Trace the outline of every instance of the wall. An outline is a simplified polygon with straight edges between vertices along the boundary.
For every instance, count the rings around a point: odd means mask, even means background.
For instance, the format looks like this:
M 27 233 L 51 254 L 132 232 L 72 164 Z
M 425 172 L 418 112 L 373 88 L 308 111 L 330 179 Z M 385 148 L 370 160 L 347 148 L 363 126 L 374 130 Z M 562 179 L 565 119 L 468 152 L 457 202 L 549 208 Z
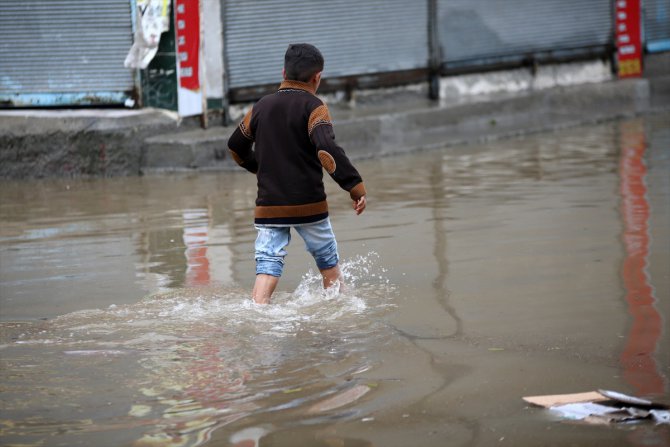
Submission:
M 206 88 L 206 95 L 208 99 L 220 99 L 224 97 L 223 82 L 224 71 L 223 54 L 223 38 L 222 27 L 221 4 L 221 0 L 202 0 L 203 13 L 202 14 L 204 30 L 204 56 Z

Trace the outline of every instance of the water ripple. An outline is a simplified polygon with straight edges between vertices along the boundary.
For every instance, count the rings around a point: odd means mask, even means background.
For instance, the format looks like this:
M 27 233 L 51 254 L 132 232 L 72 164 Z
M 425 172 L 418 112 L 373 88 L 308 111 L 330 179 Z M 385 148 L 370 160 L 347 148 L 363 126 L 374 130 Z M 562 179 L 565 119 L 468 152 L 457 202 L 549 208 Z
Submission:
M 237 288 L 189 288 L 149 296 L 135 304 L 74 312 L 37 325 L 5 325 L 4 331 L 14 331 L 14 342 L 3 349 L 5 404 L 1 435 L 10 441 L 26 443 L 48 433 L 79 439 L 87 433 L 111 431 L 110 445 L 132 441 L 123 436 L 134 436 L 136 444 L 196 446 L 209 439 L 213 430 L 243 418 L 272 413 L 276 419 L 285 414 L 303 413 L 303 419 L 352 417 L 358 411 L 344 408 L 373 389 L 355 378 L 376 365 L 371 348 L 392 335 L 380 318 L 392 305 L 393 288 L 375 263 L 377 257 L 371 253 L 341 264 L 347 287 L 341 294 L 322 290 L 320 274 L 308 272 L 293 293 L 278 293 L 272 305 L 257 305 L 248 298 L 248 291 Z M 35 417 L 29 424 L 20 417 L 23 411 L 43 404 L 46 393 L 63 405 L 80 409 L 87 415 L 83 422 Z M 26 368 L 26 357 L 35 362 L 35 368 Z M 109 403 L 98 408 L 90 400 Z M 31 389 L 30 383 L 43 383 L 39 389 Z M 53 413 L 64 417 L 54 406 Z

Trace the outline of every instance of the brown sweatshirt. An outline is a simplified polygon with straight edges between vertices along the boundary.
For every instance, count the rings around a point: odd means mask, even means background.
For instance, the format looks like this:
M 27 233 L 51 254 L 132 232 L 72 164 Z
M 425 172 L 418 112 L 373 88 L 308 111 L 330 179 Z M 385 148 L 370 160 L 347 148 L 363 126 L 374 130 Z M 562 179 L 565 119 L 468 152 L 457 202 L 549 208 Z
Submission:
M 287 80 L 282 82 L 278 91 L 259 100 L 245 116 L 228 141 L 228 147 L 234 159 L 240 166 L 257 175 L 258 192 L 255 213 L 255 224 L 287 225 L 315 222 L 328 217 L 328 208 L 323 181 L 324 168 L 341 188 L 349 192 L 352 199 L 357 200 L 366 193 L 361 177 L 340 146 L 336 143 L 328 108 L 316 95 L 310 84 Z

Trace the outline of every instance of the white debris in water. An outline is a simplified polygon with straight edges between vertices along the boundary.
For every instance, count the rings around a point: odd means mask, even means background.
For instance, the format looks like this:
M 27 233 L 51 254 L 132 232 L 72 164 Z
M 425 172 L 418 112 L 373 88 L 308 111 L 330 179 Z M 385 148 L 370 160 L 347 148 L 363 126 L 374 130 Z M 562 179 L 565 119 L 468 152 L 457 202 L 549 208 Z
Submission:
M 138 417 L 143 417 L 147 415 L 151 412 L 151 407 L 146 405 L 132 405 L 131 409 L 128 414 L 131 416 Z
M 154 332 L 150 332 L 133 339 L 126 341 L 122 344 L 131 346 L 134 345 L 150 345 L 159 343 L 170 342 L 187 341 L 187 338 L 178 337 L 174 336 L 161 334 Z
M 64 351 L 64 354 L 68 355 L 87 356 L 93 356 L 100 355 L 104 356 L 109 355 L 122 355 L 126 353 L 125 351 L 117 350 L 73 350 L 71 351 Z

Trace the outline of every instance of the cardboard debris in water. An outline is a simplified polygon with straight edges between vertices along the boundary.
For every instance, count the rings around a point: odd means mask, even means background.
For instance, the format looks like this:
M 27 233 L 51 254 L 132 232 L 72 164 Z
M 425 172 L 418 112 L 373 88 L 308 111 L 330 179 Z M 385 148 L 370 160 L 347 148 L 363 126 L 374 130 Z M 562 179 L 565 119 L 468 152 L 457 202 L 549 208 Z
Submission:
M 522 397 L 526 402 L 552 410 L 566 419 L 580 421 L 593 424 L 606 424 L 647 420 L 653 421 L 657 424 L 670 424 L 670 411 L 667 405 L 662 404 L 617 392 L 605 390 L 599 390 L 581 393 L 554 395 L 532 396 Z
M 308 409 L 308 413 L 313 414 L 328 411 L 334 409 L 350 404 L 369 392 L 371 388 L 365 385 L 357 385 L 352 388 L 348 389 L 314 405 Z

